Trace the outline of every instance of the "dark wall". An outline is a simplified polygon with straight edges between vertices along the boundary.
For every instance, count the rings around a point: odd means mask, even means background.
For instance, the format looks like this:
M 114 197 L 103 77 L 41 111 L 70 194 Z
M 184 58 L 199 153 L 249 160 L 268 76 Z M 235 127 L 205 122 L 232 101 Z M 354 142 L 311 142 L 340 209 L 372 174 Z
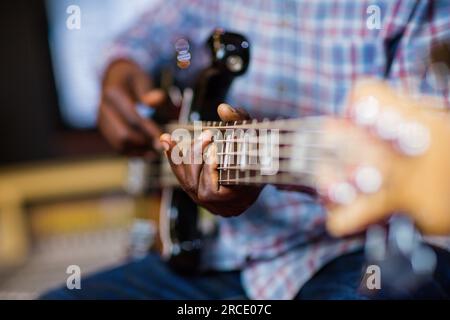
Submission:
M 46 15 L 43 0 L 16 0 L 14 1 L 0 1 L 0 28 L 2 35 L 2 41 L 0 53 L 1 64 L 0 91 L 0 163 L 7 163 L 52 157 L 52 134 L 58 123 L 58 112 L 50 59 L 47 37 Z
M 4 164 L 19 163 L 39 160 L 84 157 L 95 157 L 106 154 L 110 155 L 114 152 L 96 130 L 86 130 L 82 131 L 71 129 L 64 124 L 60 116 L 53 76 L 49 46 L 47 37 L 48 33 L 47 20 L 44 0 L 21 0 L 7 1 L 1 0 L 0 5 L 0 26 L 1 38 L 0 59 L 1 63 L 0 82 L 0 165 Z

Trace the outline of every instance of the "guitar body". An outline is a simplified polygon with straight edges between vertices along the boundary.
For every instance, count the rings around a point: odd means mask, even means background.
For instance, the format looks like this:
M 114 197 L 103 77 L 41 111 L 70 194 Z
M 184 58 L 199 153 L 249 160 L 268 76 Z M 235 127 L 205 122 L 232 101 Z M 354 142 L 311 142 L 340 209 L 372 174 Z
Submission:
M 182 110 L 180 114 L 185 114 L 186 119 L 178 119 L 181 123 L 195 120 L 210 121 L 218 121 L 217 108 L 219 104 L 225 101 L 226 96 L 234 78 L 245 73 L 249 63 L 249 47 L 248 42 L 243 36 L 218 29 L 213 32 L 207 43 L 212 57 L 212 64 L 200 73 L 195 84 L 191 103 L 188 110 Z M 195 273 L 198 269 L 202 246 L 202 241 L 206 231 L 201 228 L 201 221 L 200 209 L 181 188 L 164 188 L 162 192 L 162 201 L 160 211 L 160 231 L 162 246 L 162 254 L 172 268 L 178 272 L 185 273 Z

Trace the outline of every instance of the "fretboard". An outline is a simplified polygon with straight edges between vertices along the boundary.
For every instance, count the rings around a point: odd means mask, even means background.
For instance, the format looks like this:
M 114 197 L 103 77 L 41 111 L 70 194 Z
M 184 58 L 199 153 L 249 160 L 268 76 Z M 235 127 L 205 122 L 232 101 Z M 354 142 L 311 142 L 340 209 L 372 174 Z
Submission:
M 269 121 L 238 121 L 229 123 L 221 122 L 200 122 L 185 125 L 171 124 L 166 129 L 170 132 L 179 129 L 187 130 L 193 135 L 194 131 L 213 130 L 213 141 L 216 151 L 219 175 L 219 183 L 223 185 L 255 185 L 266 184 L 315 186 L 314 171 L 314 165 L 319 161 L 325 161 L 324 154 L 327 150 L 327 146 L 321 146 L 319 140 L 323 121 L 325 117 L 316 116 L 299 119 L 293 119 Z M 167 173 L 171 169 L 166 166 L 169 170 L 163 170 Z

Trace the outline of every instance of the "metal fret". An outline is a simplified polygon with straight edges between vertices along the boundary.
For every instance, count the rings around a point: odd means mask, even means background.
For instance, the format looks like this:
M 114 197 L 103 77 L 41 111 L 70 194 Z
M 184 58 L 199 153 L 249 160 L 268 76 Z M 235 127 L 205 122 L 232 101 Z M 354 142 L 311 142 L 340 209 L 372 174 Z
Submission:
M 250 121 L 252 122 L 245 121 L 233 123 L 226 123 L 222 121 L 217 124 L 213 123 L 209 126 L 206 121 L 202 123 L 202 129 L 219 129 L 223 130 L 230 129 L 236 129 L 240 128 L 247 129 L 253 128 L 256 129 L 278 129 L 286 131 L 296 131 L 303 128 L 317 128 L 323 125 L 323 121 L 329 117 L 323 116 L 315 116 L 313 117 L 307 117 L 298 119 L 287 119 L 264 122 L 259 122 L 256 120 Z M 172 131 L 178 128 L 184 128 L 188 130 L 195 130 L 194 125 L 190 124 L 171 123 L 171 124 L 166 125 L 166 131 Z
M 293 170 L 290 163 L 290 160 L 286 160 L 280 161 L 279 165 L 278 172 L 284 172 L 289 173 L 294 176 L 303 174 L 305 172 L 311 172 L 313 166 L 309 164 L 316 164 L 317 160 L 315 159 L 305 160 L 306 165 L 301 168 L 296 168 Z M 245 172 L 257 173 L 263 175 L 268 175 L 266 174 L 262 174 L 264 168 L 258 164 L 256 165 L 248 166 Z M 226 167 L 220 166 L 216 169 L 220 170 L 235 171 L 242 171 L 240 166 L 228 166 Z M 337 163 L 335 161 L 329 160 L 329 164 Z M 321 159 L 319 161 L 325 161 Z
M 313 173 L 306 173 L 301 176 L 294 177 L 288 173 L 281 173 L 276 175 L 270 176 L 254 176 L 244 181 L 240 180 L 240 184 L 250 185 L 273 184 L 277 185 L 298 186 L 316 188 L 316 179 Z M 228 185 L 234 185 L 238 182 L 234 179 L 229 179 L 221 182 L 221 184 Z
M 240 178 L 239 173 L 240 175 L 240 170 L 236 170 L 235 173 L 236 184 L 239 184 L 239 180 Z M 241 146 L 242 146 L 242 143 L 236 143 L 236 150 L 239 151 Z M 236 155 L 236 159 L 235 160 L 236 165 L 239 166 L 240 161 L 239 160 L 241 159 L 238 159 L 238 155 Z M 234 124 L 236 126 L 238 122 L 236 120 Z M 235 132 L 234 132 L 235 134 L 237 133 Z M 237 136 L 236 138 L 238 138 Z
M 223 164 L 225 155 L 223 154 L 219 156 L 219 164 L 217 165 L 221 166 Z M 219 184 L 221 180 L 222 182 L 223 180 L 222 174 L 223 170 L 219 170 Z M 221 143 L 221 153 L 224 153 L 225 144 L 223 142 L 219 142 Z M 220 128 L 223 124 L 222 121 L 220 121 L 218 125 Z
M 233 140 L 234 130 L 230 131 L 232 132 L 228 131 L 227 134 L 225 145 L 225 149 L 227 153 L 225 160 L 224 166 L 226 171 L 227 171 L 227 180 L 229 180 L 231 179 L 230 174 L 231 171 L 227 169 L 232 163 L 233 157 L 233 155 L 231 155 L 232 150 L 231 150 L 233 146 L 233 142 L 230 142 Z

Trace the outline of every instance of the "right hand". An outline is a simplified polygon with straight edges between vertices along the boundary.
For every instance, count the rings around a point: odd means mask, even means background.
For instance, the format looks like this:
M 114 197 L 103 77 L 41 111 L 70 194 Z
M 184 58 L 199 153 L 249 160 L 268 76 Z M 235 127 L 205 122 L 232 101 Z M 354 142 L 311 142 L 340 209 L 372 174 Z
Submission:
M 141 117 L 136 110 L 136 104 L 141 103 L 150 107 L 157 108 L 170 106 L 168 96 L 160 89 L 153 89 L 150 77 L 136 64 L 131 61 L 125 60 L 119 60 L 112 63 L 106 71 L 104 77 L 102 85 L 101 96 L 98 118 L 98 127 L 109 143 L 118 151 L 123 154 L 130 156 L 146 156 L 151 157 L 155 154 L 155 150 L 160 150 L 161 146 L 159 141 L 159 137 L 162 133 L 158 125 L 152 120 Z

